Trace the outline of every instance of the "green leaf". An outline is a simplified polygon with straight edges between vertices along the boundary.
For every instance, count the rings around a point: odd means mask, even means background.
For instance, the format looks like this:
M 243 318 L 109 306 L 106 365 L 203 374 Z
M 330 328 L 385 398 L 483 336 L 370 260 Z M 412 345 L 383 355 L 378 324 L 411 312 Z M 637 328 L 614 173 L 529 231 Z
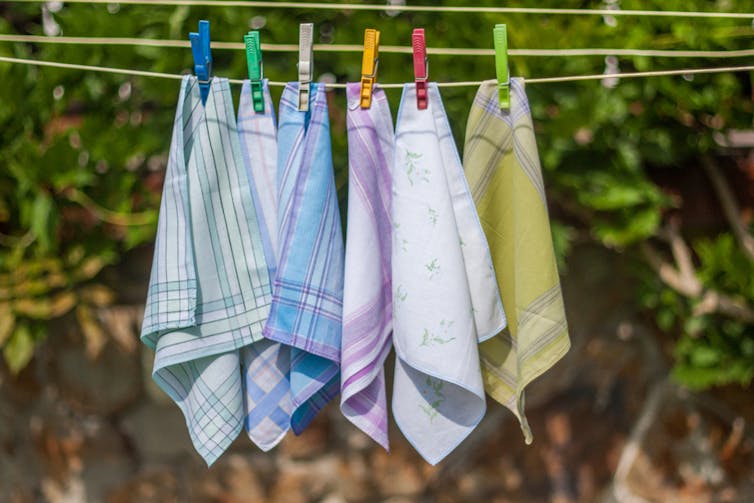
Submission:
M 667 331 L 671 329 L 675 323 L 676 316 L 671 310 L 663 309 L 657 312 L 656 319 L 657 324 L 662 330 Z
M 51 198 L 46 193 L 39 193 L 35 199 L 32 208 L 30 226 L 31 230 L 37 238 L 41 251 L 45 252 L 49 250 L 51 246 L 51 237 L 49 228 L 52 206 Z
M 702 346 L 698 346 L 693 349 L 690 360 L 693 365 L 699 367 L 710 367 L 720 362 L 720 354 L 713 348 Z
M 15 326 L 15 316 L 7 302 L 0 302 L 0 349 L 11 335 Z
M 12 373 L 16 374 L 26 366 L 33 356 L 35 347 L 32 333 L 28 324 L 20 323 L 16 327 L 14 332 L 3 348 L 3 356 L 8 366 Z

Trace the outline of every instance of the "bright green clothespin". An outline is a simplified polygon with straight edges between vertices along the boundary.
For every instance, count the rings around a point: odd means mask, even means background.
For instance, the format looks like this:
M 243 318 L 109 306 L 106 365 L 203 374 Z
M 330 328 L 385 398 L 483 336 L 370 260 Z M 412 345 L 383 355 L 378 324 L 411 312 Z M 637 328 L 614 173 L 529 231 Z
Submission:
M 263 65 L 261 49 L 259 32 L 255 30 L 248 33 L 244 38 L 247 60 L 248 72 L 251 88 L 251 92 L 254 111 L 264 113 L 263 78 Z
M 508 61 L 507 44 L 507 33 L 506 24 L 497 24 L 493 31 L 496 73 L 498 84 L 499 103 L 501 109 L 508 109 L 510 106 L 510 77 Z

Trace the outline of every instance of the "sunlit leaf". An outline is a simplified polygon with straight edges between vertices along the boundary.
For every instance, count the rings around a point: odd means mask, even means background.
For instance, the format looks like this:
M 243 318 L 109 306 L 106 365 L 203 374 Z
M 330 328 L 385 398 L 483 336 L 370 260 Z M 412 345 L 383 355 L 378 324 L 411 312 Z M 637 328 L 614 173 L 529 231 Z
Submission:
M 31 330 L 27 324 L 18 324 L 9 339 L 3 348 L 3 356 L 11 372 L 17 373 L 25 367 L 34 355 L 34 342 Z

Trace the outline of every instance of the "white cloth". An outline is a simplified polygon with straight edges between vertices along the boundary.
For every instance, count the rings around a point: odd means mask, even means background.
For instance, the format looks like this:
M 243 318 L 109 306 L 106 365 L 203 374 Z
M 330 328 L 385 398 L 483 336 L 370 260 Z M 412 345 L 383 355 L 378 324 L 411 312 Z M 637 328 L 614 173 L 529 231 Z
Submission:
M 507 325 L 487 243 L 471 197 L 437 86 L 429 84 L 429 107 L 423 111 L 416 108 L 415 85 L 405 84 L 396 129 L 392 211 L 393 230 L 392 277 L 394 312 L 394 344 L 397 352 L 393 398 L 393 414 L 400 429 L 421 455 L 431 464 L 436 464 L 457 446 L 476 426 L 483 417 L 486 407 L 477 344 L 498 334 Z

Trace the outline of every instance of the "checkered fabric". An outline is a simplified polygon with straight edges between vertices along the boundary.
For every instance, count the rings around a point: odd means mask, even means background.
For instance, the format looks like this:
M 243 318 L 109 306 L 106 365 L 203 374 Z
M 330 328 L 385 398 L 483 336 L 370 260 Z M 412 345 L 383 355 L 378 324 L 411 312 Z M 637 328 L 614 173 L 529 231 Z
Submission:
M 239 349 L 260 339 L 271 301 L 269 276 L 256 212 L 242 158 L 228 79 L 213 78 L 206 104 L 202 105 L 196 76 L 185 76 L 182 80 L 160 210 L 154 257 L 141 336 L 142 341 L 155 351 L 153 378 L 183 411 L 195 449 L 211 464 L 223 453 L 242 429 L 244 414 Z
M 293 406 L 291 427 L 297 435 L 307 426 L 321 408 L 339 392 L 340 384 L 339 368 L 341 341 L 344 253 L 344 246 L 333 171 L 328 112 L 324 84 L 311 84 L 309 112 L 298 111 L 298 83 L 288 83 L 284 89 L 279 106 L 278 151 L 278 264 L 273 286 L 273 301 L 264 334 L 268 339 L 290 346 L 290 383 Z
M 522 79 L 511 79 L 510 110 L 500 110 L 496 85 L 492 82 L 483 84 L 479 89 L 472 106 L 467 124 L 464 157 L 464 169 L 490 248 L 509 325 L 506 330 L 481 345 L 480 352 L 485 388 L 488 394 L 511 410 L 519 420 L 527 443 L 531 443 L 532 435 L 524 411 L 524 388 L 566 354 L 570 345 L 558 273 L 553 248 L 543 182 L 530 111 Z
M 260 449 L 267 451 L 279 443 L 290 428 L 290 421 L 293 408 L 290 390 L 290 347 L 267 340 L 262 340 L 242 349 L 241 360 L 243 370 L 245 427 L 249 437 Z M 274 111 L 267 81 L 263 81 L 264 112 L 254 111 L 249 80 L 242 85 L 238 114 L 238 129 L 244 161 L 251 184 L 251 188 L 260 224 L 260 231 L 266 259 L 271 279 L 275 276 L 277 256 L 277 130 Z

